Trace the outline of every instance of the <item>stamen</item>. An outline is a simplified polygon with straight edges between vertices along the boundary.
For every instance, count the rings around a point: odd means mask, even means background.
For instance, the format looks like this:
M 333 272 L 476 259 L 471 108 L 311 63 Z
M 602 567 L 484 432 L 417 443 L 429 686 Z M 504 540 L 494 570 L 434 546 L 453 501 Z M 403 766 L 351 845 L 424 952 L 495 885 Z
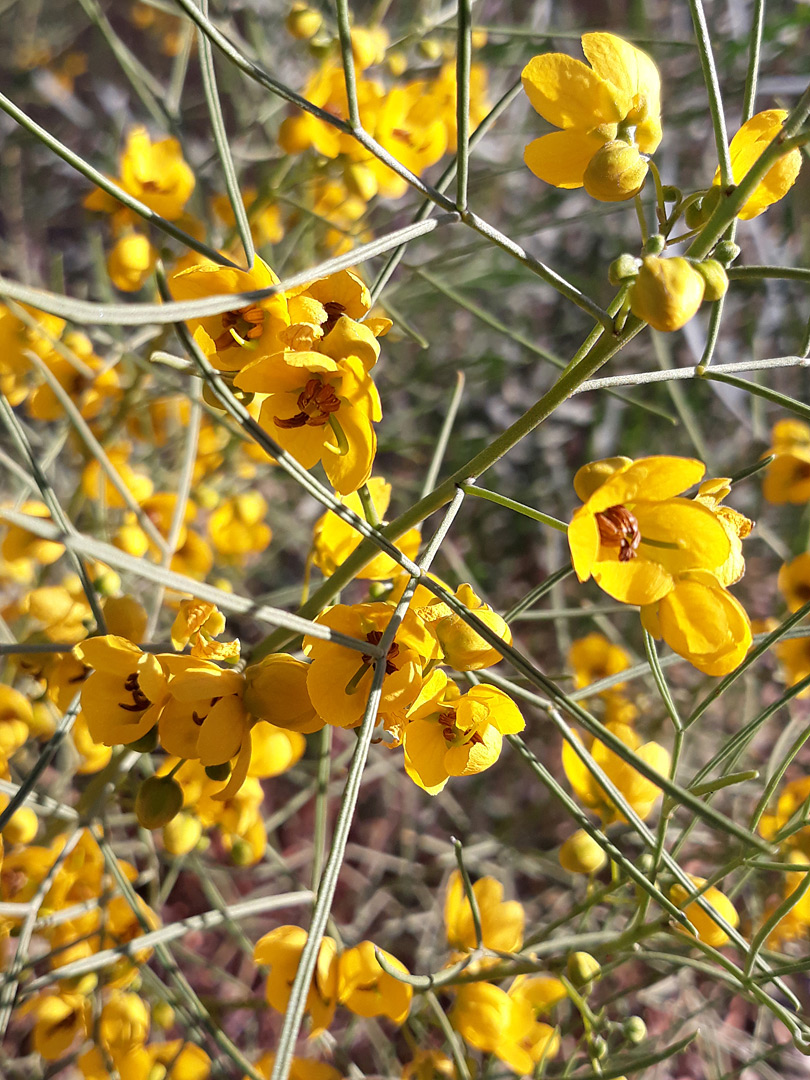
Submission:
M 619 561 L 626 562 L 636 557 L 638 547 L 642 539 L 638 522 L 634 514 L 622 505 L 614 505 L 595 515 L 602 544 L 608 547 L 619 547 Z

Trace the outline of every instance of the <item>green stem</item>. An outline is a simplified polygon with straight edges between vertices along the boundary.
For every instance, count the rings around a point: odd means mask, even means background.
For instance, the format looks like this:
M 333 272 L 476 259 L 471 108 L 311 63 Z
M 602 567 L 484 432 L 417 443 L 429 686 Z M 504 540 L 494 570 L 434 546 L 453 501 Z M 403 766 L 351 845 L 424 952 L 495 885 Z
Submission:
M 473 484 L 460 484 L 459 486 L 466 494 L 474 496 L 507 508 L 566 534 L 568 527 L 567 523 L 538 511 L 533 508 L 490 490 L 478 488 Z
M 703 76 L 707 92 L 712 123 L 720 168 L 721 182 L 724 188 L 733 183 L 733 178 L 728 146 L 728 142 L 719 83 L 713 57 L 710 37 L 701 0 L 689 0 L 689 6 L 696 38 Z
M 459 0 L 457 10 L 457 52 L 456 75 L 457 99 L 456 115 L 457 119 L 456 194 L 456 207 L 463 215 L 468 209 L 467 197 L 468 193 L 470 121 L 470 76 L 472 49 L 471 35 L 472 31 L 472 0 Z

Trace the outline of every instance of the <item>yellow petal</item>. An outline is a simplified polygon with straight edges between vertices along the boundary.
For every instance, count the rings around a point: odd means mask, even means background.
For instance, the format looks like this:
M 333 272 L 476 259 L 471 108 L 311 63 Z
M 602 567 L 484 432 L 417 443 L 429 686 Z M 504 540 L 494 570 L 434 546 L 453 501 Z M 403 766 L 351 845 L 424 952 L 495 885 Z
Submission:
M 581 61 L 561 53 L 551 53 L 533 57 L 522 71 L 523 87 L 534 109 L 551 124 L 560 128 L 577 128 L 589 130 L 603 123 L 619 122 L 625 116 L 630 103 L 628 96 L 598 75 Z
M 583 178 L 587 167 L 593 157 L 609 139 L 594 132 L 577 128 L 550 133 L 534 140 L 524 150 L 524 162 L 540 180 L 562 189 L 575 189 L 583 186 Z
M 632 102 L 632 112 L 629 117 L 640 123 L 649 117 L 656 118 L 660 115 L 660 77 L 656 65 L 648 55 L 616 35 L 601 32 L 582 35 L 582 47 L 585 55 L 597 75 L 619 88 Z M 660 135 L 657 143 L 641 147 L 646 153 L 653 153 L 660 141 Z

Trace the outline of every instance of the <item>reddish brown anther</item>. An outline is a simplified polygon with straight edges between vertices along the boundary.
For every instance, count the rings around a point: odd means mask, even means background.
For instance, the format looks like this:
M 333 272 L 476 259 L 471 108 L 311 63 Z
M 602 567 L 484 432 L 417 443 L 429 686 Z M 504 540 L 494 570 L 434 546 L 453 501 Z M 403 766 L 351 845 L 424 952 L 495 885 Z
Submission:
M 345 307 L 337 301 L 329 301 L 324 306 L 327 315 L 327 319 L 321 326 L 324 337 L 333 329 L 339 319 L 345 311 Z
M 386 660 L 386 674 L 391 674 L 398 670 L 396 666 L 393 662 L 399 654 L 399 646 L 395 641 L 389 648 Z M 366 636 L 366 640 L 373 645 L 378 645 L 382 637 L 382 632 L 374 630 L 369 632 Z M 368 654 L 362 654 L 362 659 L 365 664 L 371 664 L 373 660 L 372 656 Z
M 148 708 L 151 704 L 150 700 L 146 697 L 139 685 L 137 673 L 132 672 L 127 678 L 124 684 L 124 689 L 132 695 L 132 704 L 119 703 L 121 708 L 126 711 L 137 712 L 141 712 Z
M 319 379 L 313 378 L 307 382 L 304 390 L 299 394 L 297 403 L 301 411 L 293 416 L 288 418 L 274 417 L 274 423 L 280 428 L 294 428 L 306 425 L 313 426 L 322 426 L 327 423 L 330 414 L 338 411 L 340 407 L 340 401 L 331 385 L 322 383 Z
M 218 353 L 239 344 L 237 337 L 248 341 L 255 340 L 260 337 L 263 331 L 264 312 L 260 307 L 255 306 L 224 313 L 222 317 L 223 333 L 218 336 L 214 343 Z M 238 337 L 231 333 L 232 328 Z
M 619 561 L 626 562 L 636 557 L 638 547 L 642 538 L 637 519 L 624 505 L 614 505 L 595 515 L 602 544 L 608 547 L 619 547 Z

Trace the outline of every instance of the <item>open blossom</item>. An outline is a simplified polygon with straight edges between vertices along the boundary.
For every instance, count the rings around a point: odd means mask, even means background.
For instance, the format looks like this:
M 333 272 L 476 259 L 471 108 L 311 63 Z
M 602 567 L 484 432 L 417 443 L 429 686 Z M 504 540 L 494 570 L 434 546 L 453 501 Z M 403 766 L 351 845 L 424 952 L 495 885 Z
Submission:
M 800 420 L 789 418 L 778 421 L 774 426 L 771 435 L 771 446 L 768 453 L 777 455 L 775 459 L 767 468 L 763 485 L 763 494 L 767 501 L 777 504 L 785 503 L 802 504 L 810 500 L 810 426 Z
M 479 911 L 482 943 L 485 948 L 501 952 L 517 952 L 522 948 L 525 919 L 524 909 L 518 901 L 503 901 L 503 885 L 493 877 L 486 876 L 479 879 L 473 884 L 472 889 Z M 470 903 L 466 895 L 460 873 L 454 870 L 448 882 L 445 898 L 444 917 L 448 944 L 455 950 L 470 951 L 476 947 L 476 938 Z
M 611 458 L 582 467 L 574 477 L 574 487 L 584 505 L 575 511 L 567 533 L 574 567 L 580 582 L 593 576 L 602 589 L 617 600 L 634 605 L 655 603 L 674 588 L 678 575 L 686 570 L 709 569 L 724 565 L 732 547 L 725 529 L 708 507 L 678 495 L 703 477 L 705 466 L 693 459 L 662 456 L 639 459 Z
M 524 159 L 531 172 L 553 186 L 569 189 L 585 186 L 591 195 L 604 201 L 617 201 L 634 196 L 643 182 L 648 167 L 641 155 L 653 153 L 661 141 L 660 106 L 660 80 L 656 66 L 648 55 L 612 33 L 590 33 L 582 36 L 582 49 L 591 66 L 559 52 L 535 56 L 522 71 L 523 87 L 533 107 L 547 122 L 562 130 L 536 138 L 525 150 Z
M 167 675 L 158 659 L 154 655 L 142 652 L 136 645 L 121 637 L 108 635 L 89 639 L 74 647 L 77 658 L 94 669 L 82 687 L 82 712 L 94 741 L 107 745 L 130 744 L 149 732 L 156 724 L 167 695 L 168 684 Z
M 120 159 L 120 186 L 156 213 L 169 220 L 180 218 L 195 187 L 194 174 L 183 158 L 179 142 L 174 138 L 166 138 L 153 143 L 145 127 L 139 125 L 130 131 Z M 84 206 L 90 210 L 116 213 L 122 206 L 99 188 L 85 199 Z
M 771 109 L 758 113 L 745 122 L 731 140 L 729 151 L 734 184 L 739 185 L 769 145 L 779 134 L 788 115 L 787 110 Z M 736 215 L 742 220 L 748 220 L 759 216 L 771 205 L 785 196 L 797 179 L 802 163 L 802 151 L 796 146 L 780 157 L 766 174 Z M 713 181 L 714 186 L 721 184 L 719 167 Z

